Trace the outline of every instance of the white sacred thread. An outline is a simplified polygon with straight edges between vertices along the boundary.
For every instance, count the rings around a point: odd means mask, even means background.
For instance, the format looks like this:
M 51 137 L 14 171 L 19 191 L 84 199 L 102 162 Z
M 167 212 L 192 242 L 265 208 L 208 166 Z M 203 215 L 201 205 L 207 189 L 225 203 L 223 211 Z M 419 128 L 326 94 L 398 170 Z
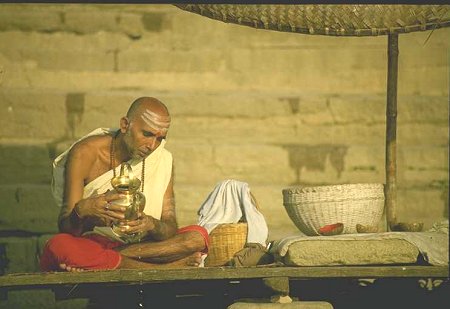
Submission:
M 147 109 L 146 109 L 143 114 L 142 113 L 141 117 L 149 127 L 156 131 L 157 131 L 162 135 L 166 135 L 167 132 L 169 128 L 171 119 L 170 116 L 162 116 Z

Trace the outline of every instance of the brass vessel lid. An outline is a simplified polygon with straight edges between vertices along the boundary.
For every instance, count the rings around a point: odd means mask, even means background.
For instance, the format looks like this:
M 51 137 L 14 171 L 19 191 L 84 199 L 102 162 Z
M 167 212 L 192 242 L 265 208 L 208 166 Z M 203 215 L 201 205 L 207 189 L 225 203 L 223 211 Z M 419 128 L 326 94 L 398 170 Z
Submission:
M 134 175 L 131 168 L 130 164 L 129 164 L 125 162 L 121 164 L 121 166 L 120 175 L 113 178 L 112 177 L 111 183 L 115 190 L 121 193 L 129 192 L 133 192 L 137 191 L 140 187 L 141 185 L 141 181 L 136 177 Z

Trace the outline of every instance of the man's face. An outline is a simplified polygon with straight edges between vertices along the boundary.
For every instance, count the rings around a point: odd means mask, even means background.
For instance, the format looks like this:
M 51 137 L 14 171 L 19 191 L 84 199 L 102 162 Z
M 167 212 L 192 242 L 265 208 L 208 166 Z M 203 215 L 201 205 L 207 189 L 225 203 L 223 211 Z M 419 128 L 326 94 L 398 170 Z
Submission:
M 159 146 L 161 142 L 165 137 L 160 134 L 160 132 L 152 128 L 145 123 L 140 117 L 137 117 L 130 122 L 126 132 L 124 136 L 124 141 L 128 151 L 132 158 L 145 158 Z

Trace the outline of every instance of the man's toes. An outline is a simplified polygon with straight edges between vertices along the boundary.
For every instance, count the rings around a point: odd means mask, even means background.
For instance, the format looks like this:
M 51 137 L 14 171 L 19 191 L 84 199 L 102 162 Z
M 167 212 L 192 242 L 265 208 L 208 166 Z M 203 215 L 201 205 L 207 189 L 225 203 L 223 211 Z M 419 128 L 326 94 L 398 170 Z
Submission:
M 190 266 L 194 266 L 198 267 L 201 263 L 202 262 L 201 253 L 199 252 L 194 252 L 187 260 L 187 265 Z
M 64 263 L 60 263 L 62 264 L 59 264 L 60 269 L 65 271 L 72 272 L 81 272 L 85 270 L 83 268 L 73 267 L 70 266 Z
M 188 266 L 199 266 L 199 264 L 196 260 L 190 259 L 186 262 L 187 267 Z

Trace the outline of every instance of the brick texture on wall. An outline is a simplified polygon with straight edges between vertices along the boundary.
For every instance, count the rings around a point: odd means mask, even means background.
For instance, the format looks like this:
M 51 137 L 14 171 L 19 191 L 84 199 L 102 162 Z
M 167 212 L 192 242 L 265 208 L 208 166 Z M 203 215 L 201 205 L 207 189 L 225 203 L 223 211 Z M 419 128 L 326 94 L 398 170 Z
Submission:
M 371 182 L 384 183 L 387 56 L 387 37 L 332 37 L 304 35 L 263 30 L 220 22 L 183 11 L 171 5 L 1 4 L 0 17 L 0 157 L 1 179 L 0 232 L 7 236 L 18 231 L 33 233 L 34 237 L 57 231 L 56 220 L 58 212 L 50 193 L 51 161 L 76 139 L 98 127 L 116 127 L 132 101 L 139 96 L 155 96 L 167 104 L 173 119 L 166 146 L 174 155 L 176 173 L 175 186 L 179 225 L 196 224 L 198 208 L 218 181 L 235 179 L 249 183 L 268 222 L 271 240 L 298 231 L 284 211 L 281 189 L 292 186 Z M 448 218 L 448 98 L 449 94 L 448 57 L 450 29 L 430 31 L 399 35 L 398 110 L 398 215 L 400 220 L 423 221 L 428 229 L 435 222 Z

